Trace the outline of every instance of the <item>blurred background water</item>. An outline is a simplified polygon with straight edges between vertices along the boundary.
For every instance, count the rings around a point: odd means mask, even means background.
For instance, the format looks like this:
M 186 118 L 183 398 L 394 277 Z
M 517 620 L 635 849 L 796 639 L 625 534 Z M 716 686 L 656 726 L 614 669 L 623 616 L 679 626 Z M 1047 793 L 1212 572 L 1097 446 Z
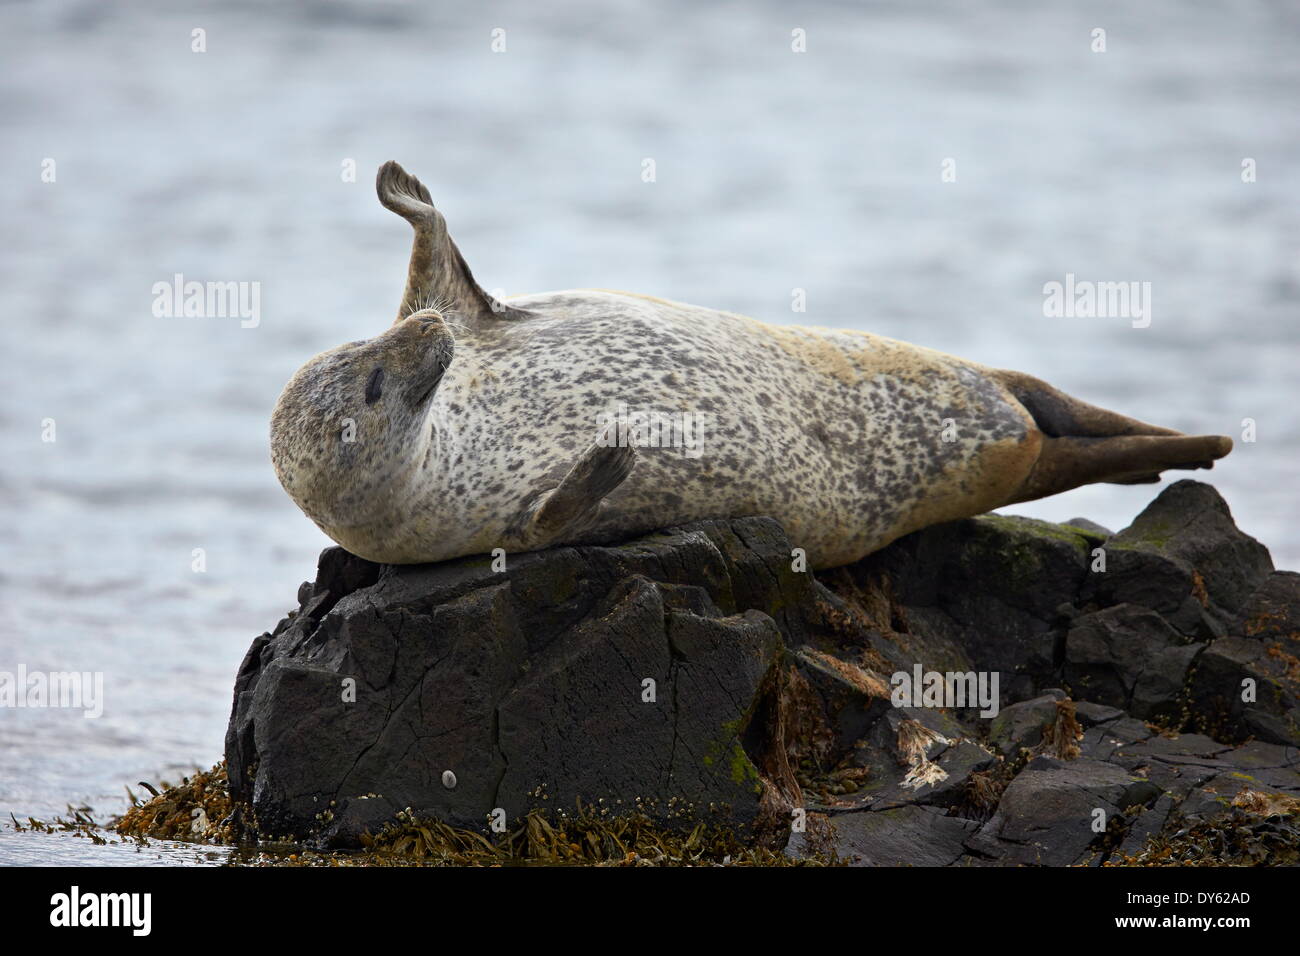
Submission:
M 1090 401 L 1182 430 L 1240 435 L 1243 418 L 1255 419 L 1258 435 L 1210 473 L 1243 528 L 1269 546 L 1279 567 L 1300 567 L 1295 487 L 1297 342 L 1300 8 L 1280 2 L 908 3 L 487 2 L 483 3 L 43 2 L 0 4 L 0 201 L 6 228 L 0 263 L 0 361 L 3 365 L 0 564 L 0 670 L 103 671 L 106 702 L 99 720 L 66 710 L 0 710 L 0 817 L 58 814 L 71 802 L 120 813 L 126 784 L 178 775 L 219 759 L 234 673 L 252 637 L 276 623 L 327 542 L 279 489 L 266 450 L 268 416 L 283 382 L 314 352 L 383 330 L 398 305 L 411 230 L 376 204 L 370 180 L 378 163 L 396 157 L 426 181 L 479 280 L 506 293 L 589 286 L 629 289 L 787 322 L 857 327 L 1037 375 Z M 1070 272 L 1083 280 L 1152 282 L 1152 321 L 1044 318 L 1042 285 Z M 262 320 L 155 318 L 152 285 L 179 273 L 191 280 L 260 282 Z M 1118 530 L 1156 489 L 1097 486 L 1008 510 L 1059 520 L 1082 514 Z M 0 832 L 0 862 L 152 862 L 78 841 Z M 158 851 L 173 862 L 212 862 L 213 855 Z M 807 313 L 791 313 L 792 289 L 806 289 Z M 1258 182 L 1241 182 L 1243 158 L 1257 161 Z M 1106 29 L 1107 52 L 1091 52 L 1093 28 Z M 807 53 L 792 52 L 792 30 L 806 30 Z M 195 28 L 206 30 L 206 53 L 190 51 Z M 41 182 L 43 160 L 56 160 L 56 182 Z M 641 181 L 643 159 L 656 161 L 656 182 Z M 57 441 L 42 442 L 42 420 L 55 420 Z M 946 158 L 955 160 L 956 182 L 940 181 Z M 206 552 L 206 572 L 191 570 L 195 548 Z M 504 30 L 505 52 L 493 52 L 493 30 Z

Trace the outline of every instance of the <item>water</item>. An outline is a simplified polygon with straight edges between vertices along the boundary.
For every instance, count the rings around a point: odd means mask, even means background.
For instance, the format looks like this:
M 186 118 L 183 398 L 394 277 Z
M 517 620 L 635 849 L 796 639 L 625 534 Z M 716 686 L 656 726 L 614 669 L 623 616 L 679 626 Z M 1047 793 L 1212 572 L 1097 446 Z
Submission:
M 280 491 L 267 459 L 267 419 L 283 382 L 314 352 L 382 330 L 397 309 L 410 229 L 376 204 L 370 182 L 378 163 L 396 157 L 426 181 L 480 281 L 509 293 L 582 286 L 625 288 L 780 320 L 858 327 L 1038 375 L 1091 401 L 1184 430 L 1240 435 L 1242 418 L 1255 419 L 1259 436 L 1210 473 L 1243 528 L 1267 543 L 1280 567 L 1300 567 L 1300 517 L 1291 483 L 1299 428 L 1292 403 L 1297 330 L 1300 12 L 1279 3 L 1096 3 L 1075 11 L 1013 0 L 989 4 L 772 4 L 611 3 L 430 5 L 369 3 L 108 4 L 93 0 L 0 5 L 0 193 L 7 229 L 0 269 L 4 533 L 0 537 L 0 669 L 103 671 L 106 713 L 94 720 L 68 710 L 0 710 L 0 818 L 56 815 L 70 802 L 120 813 L 126 785 L 178 776 L 219 759 L 234 673 L 251 637 L 276 623 L 327 542 Z M 1070 272 L 1082 279 L 1151 281 L 1154 320 L 1143 330 L 1122 319 L 1044 319 L 1041 286 Z M 262 320 L 154 318 L 151 286 L 178 273 L 189 279 L 261 282 Z M 1081 514 L 1118 529 L 1152 497 L 1153 489 L 1098 486 L 1011 510 L 1058 520 Z M 147 861 L 132 848 L 0 830 L 0 862 Z M 164 848 L 148 860 L 211 862 L 221 857 Z M 1088 50 L 1094 26 L 1107 28 L 1108 52 Z M 807 289 L 807 314 L 791 314 L 791 289 Z M 1241 158 L 1257 160 L 1258 182 L 1241 183 Z M 808 53 L 790 52 L 793 28 L 807 30 Z M 957 182 L 940 182 L 941 161 L 956 159 Z M 190 52 L 194 28 L 206 29 L 207 53 Z M 40 181 L 45 157 L 57 161 L 55 184 Z M 655 159 L 657 182 L 641 181 L 642 159 Z M 42 420 L 55 420 L 57 442 L 41 442 Z M 506 53 L 491 52 L 496 27 L 505 28 Z M 356 161 L 358 182 L 342 181 L 345 161 Z M 194 549 L 204 549 L 206 573 L 193 572 Z

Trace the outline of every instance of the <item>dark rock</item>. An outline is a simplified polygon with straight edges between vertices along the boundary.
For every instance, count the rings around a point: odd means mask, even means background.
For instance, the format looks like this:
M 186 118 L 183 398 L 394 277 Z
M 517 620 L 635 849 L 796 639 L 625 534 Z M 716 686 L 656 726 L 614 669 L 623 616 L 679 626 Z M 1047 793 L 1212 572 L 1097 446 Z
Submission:
M 1176 804 L 1174 796 L 1163 792 L 1151 807 L 1143 809 L 1137 817 L 1129 823 L 1117 852 L 1118 856 L 1132 856 L 1140 852 L 1151 838 L 1158 835 L 1166 825 Z
M 1111 760 L 1120 749 L 1151 737 L 1154 733 L 1146 723 L 1124 716 L 1117 719 L 1111 720 L 1088 727 L 1080 744 L 1080 752 L 1082 756 L 1103 760 Z M 1084 705 L 1080 705 L 1078 709 L 1083 710 Z
M 886 678 L 851 662 L 809 646 L 804 646 L 794 650 L 793 661 L 821 704 L 821 716 L 830 734 L 827 748 L 819 754 L 819 763 L 836 763 L 890 708 L 889 687 Z
M 1198 734 L 1187 734 L 1174 738 L 1153 735 L 1139 741 L 1116 748 L 1108 761 L 1146 779 L 1181 800 L 1196 788 L 1205 784 L 1220 772 L 1230 771 L 1233 766 L 1221 757 L 1231 752 L 1232 747 Z
M 982 839 L 969 845 L 978 852 L 998 851 L 998 855 L 1013 863 L 1062 866 L 1080 862 L 1094 844 L 1100 844 L 1101 832 L 1093 828 L 1099 819 L 1104 826 L 1110 817 L 1135 804 L 1155 799 L 1159 791 L 1113 764 L 1083 758 L 1066 762 L 1043 756 L 1035 758 L 1008 786 L 994 815 L 979 832 Z
M 1057 714 L 1057 702 L 1066 699 L 1066 693 L 1059 689 L 1052 689 L 1039 697 L 1003 708 L 991 724 L 989 732 L 990 741 L 1003 756 L 1012 757 L 1023 749 L 1028 750 L 1038 746 L 1042 739 L 1043 727 L 1054 722 Z
M 1179 817 L 1183 822 L 1192 823 L 1216 819 L 1232 814 L 1232 799 L 1243 789 L 1243 781 L 1236 779 L 1230 774 L 1212 776 L 1189 792 L 1178 806 Z
M 1205 645 L 1188 645 L 1183 637 L 1155 612 L 1133 604 L 1122 604 L 1074 619 L 1066 636 L 1063 676 L 1075 694 L 1090 701 L 1128 710 L 1136 717 L 1154 719 L 1175 717 L 1180 707 L 1178 697 L 1194 660 Z
M 988 515 L 928 529 L 903 539 L 860 563 L 853 572 L 859 580 L 873 573 L 887 577 L 910 632 L 922 635 L 924 646 L 941 652 L 951 647 L 957 657 L 980 671 L 998 671 L 1003 706 L 1035 696 L 1042 687 L 1056 684 L 1061 630 L 1087 576 L 1090 545 L 1081 532 L 1029 518 Z
M 1082 517 L 1075 517 L 1063 523 L 1069 530 L 1081 532 L 1090 542 L 1100 543 L 1114 534 L 1114 532 L 1097 523 Z
M 1245 605 L 1232 630 L 1234 634 L 1268 643 L 1275 642 L 1294 655 L 1300 653 L 1300 574 L 1287 571 L 1276 571 L 1267 577 Z
M 1055 641 L 1051 631 L 1060 604 L 1071 602 L 1086 574 L 1086 540 L 1054 525 L 1025 518 L 988 516 L 970 521 L 968 536 L 943 565 L 945 585 L 938 605 L 959 625 L 955 637 L 970 659 L 980 661 L 980 669 L 996 669 L 1008 675 L 1025 674 L 1036 680 L 1050 677 L 1053 670 Z
M 1076 705 L 1076 713 L 1082 724 L 1086 727 L 1107 723 L 1123 718 L 1125 714 L 1123 710 L 1117 707 L 1112 707 L 1087 701 L 1078 701 Z
M 1204 640 L 1222 636 L 1255 591 L 1273 570 L 1267 548 L 1235 527 L 1228 506 L 1211 486 L 1185 479 L 1168 487 L 1127 528 L 1105 541 L 1106 571 L 1093 577 L 1091 592 L 1102 606 L 1126 603 L 1139 604 L 1163 615 L 1178 631 Z
M 232 796 L 251 802 L 259 828 L 266 834 L 318 834 L 333 844 L 354 844 L 362 831 L 405 808 L 461 826 L 481 826 L 496 807 L 512 819 L 545 801 L 571 809 L 577 799 L 630 806 L 640 798 L 663 819 L 727 807 L 726 819 L 742 827 L 754 824 L 765 791 L 755 761 L 767 742 L 754 719 L 775 684 L 784 646 L 776 618 L 798 639 L 812 581 L 789 570 L 789 546 L 778 525 L 766 519 L 745 519 L 723 526 L 715 522 L 613 548 L 583 548 L 514 556 L 500 575 L 484 559 L 396 568 L 319 580 L 312 601 L 327 592 L 335 602 L 327 612 L 300 612 L 255 644 L 241 670 L 227 743 Z M 327 552 L 322 568 L 347 568 L 351 563 Z M 647 680 L 656 682 L 654 702 L 645 701 Z M 342 580 L 363 586 L 340 596 Z M 453 788 L 443 783 L 445 770 L 456 775 Z M 777 617 L 743 605 L 759 602 Z M 355 682 L 355 702 L 347 701 L 348 682 Z
M 925 529 L 854 565 L 813 575 L 792 570 L 789 543 L 779 525 L 763 517 L 703 522 L 607 547 L 572 547 L 511 556 L 500 574 L 486 558 L 412 567 L 375 566 L 333 547 L 322 554 L 316 580 L 301 587 L 298 608 L 250 647 L 238 674 L 226 747 L 231 793 L 251 835 L 308 838 L 327 845 L 352 845 L 405 809 L 492 836 L 484 821 L 498 807 L 510 822 L 537 806 L 570 813 L 579 802 L 621 812 L 636 808 L 671 828 L 718 821 L 801 856 L 831 852 L 863 865 L 1091 865 L 1138 855 L 1150 840 L 1180 839 L 1230 817 L 1242 832 L 1259 830 L 1252 820 L 1300 793 L 1300 575 L 1273 571 L 1264 547 L 1234 528 L 1226 506 L 1209 486 L 1180 481 L 1163 492 L 1129 527 L 1114 535 L 1081 519 L 1067 526 L 993 515 Z M 921 671 L 998 677 L 1000 711 L 990 719 L 967 701 L 945 699 L 940 706 L 894 707 L 891 677 Z M 1252 860 L 1300 830 L 1283 825 L 1252 844 Z M 1243 682 L 1253 682 L 1255 699 L 1242 699 Z
M 954 739 L 937 746 L 926 755 L 936 769 L 931 771 L 932 780 L 920 783 L 907 780 L 912 766 L 900 766 L 897 761 L 873 764 L 869 781 L 859 792 L 861 796 L 869 798 L 869 806 L 876 811 L 891 807 L 908 805 L 959 808 L 967 802 L 967 791 L 972 775 L 987 770 L 995 764 L 996 756 L 983 747 L 966 739 Z
M 967 788 L 973 775 L 991 767 L 997 758 L 987 749 L 965 736 L 967 732 L 949 713 L 932 708 L 892 708 L 876 722 L 852 755 L 850 763 L 867 771 L 866 776 L 854 793 L 832 804 L 840 808 L 870 808 L 874 811 L 901 805 L 956 807 L 965 802 Z
M 830 824 L 832 831 L 831 846 L 837 856 L 855 866 L 946 866 L 955 863 L 964 853 L 963 841 L 978 828 L 973 821 L 944 815 L 942 811 L 918 806 L 906 806 L 878 811 L 862 811 L 831 817 Z
M 1261 641 L 1249 638 L 1225 637 L 1213 642 L 1198 659 L 1195 673 L 1190 686 L 1190 702 L 1198 728 L 1225 740 L 1243 740 L 1249 736 L 1280 744 L 1300 744 L 1300 704 L 1297 700 L 1291 662 Z

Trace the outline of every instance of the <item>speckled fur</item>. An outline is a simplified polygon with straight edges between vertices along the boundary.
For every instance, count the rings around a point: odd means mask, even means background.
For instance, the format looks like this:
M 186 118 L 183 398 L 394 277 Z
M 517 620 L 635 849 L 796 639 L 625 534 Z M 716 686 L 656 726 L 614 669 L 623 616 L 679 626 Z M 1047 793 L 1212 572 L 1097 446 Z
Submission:
M 620 292 L 585 289 L 517 297 L 489 312 L 470 289 L 445 311 L 412 311 L 411 292 L 459 256 L 448 236 L 442 265 L 420 249 L 420 229 L 443 229 L 440 216 L 419 224 L 407 295 L 395 326 L 375 338 L 325 352 L 305 365 L 287 385 L 272 419 L 273 461 L 285 489 L 324 532 L 352 552 L 375 561 L 401 563 L 435 561 L 502 548 L 511 552 L 568 543 L 606 542 L 702 518 L 768 514 L 779 519 L 815 568 L 851 562 L 919 527 L 979 513 L 1012 501 L 1037 462 L 1044 438 L 1029 411 L 1006 386 L 1005 374 L 946 354 L 861 332 L 766 324 L 740 315 Z M 576 523 L 544 530 L 535 519 L 539 503 L 598 439 L 600 415 L 622 405 L 642 411 L 708 413 L 702 455 L 692 458 L 680 447 L 637 448 L 630 474 Z M 378 367 L 384 368 L 380 397 L 367 405 L 365 388 Z M 341 442 L 342 419 L 355 420 L 355 442 Z M 944 419 L 955 421 L 956 440 L 943 441 Z

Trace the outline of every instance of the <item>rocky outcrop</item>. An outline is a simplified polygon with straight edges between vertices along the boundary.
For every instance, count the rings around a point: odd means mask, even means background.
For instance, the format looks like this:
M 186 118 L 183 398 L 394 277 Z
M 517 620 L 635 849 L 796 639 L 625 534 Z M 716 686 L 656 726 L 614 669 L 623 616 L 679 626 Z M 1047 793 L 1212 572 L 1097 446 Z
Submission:
M 709 816 L 749 828 L 791 773 L 778 761 L 767 777 L 757 742 L 773 732 L 764 704 L 779 689 L 787 645 L 808 639 L 807 615 L 815 607 L 813 579 L 791 570 L 785 537 L 775 521 L 758 518 L 700 524 L 615 547 L 570 548 L 512 556 L 496 567 L 491 559 L 381 568 L 334 548 L 323 553 L 316 582 L 302 587 L 299 609 L 251 648 L 238 677 L 226 752 L 232 793 L 251 806 L 261 833 L 322 836 L 327 842 L 349 844 L 405 808 L 461 826 L 483 827 L 494 813 L 511 820 L 538 804 L 572 809 L 579 800 L 630 809 L 639 804 L 664 819 Z
M 717 822 L 796 855 L 833 853 L 850 862 L 893 865 L 1079 864 L 1118 860 L 1189 826 L 1238 819 L 1246 826 L 1300 794 L 1300 575 L 1273 571 L 1266 549 L 1236 529 L 1224 501 L 1208 486 L 1185 480 L 1166 489 L 1128 528 L 1114 535 L 1089 522 L 1065 525 L 988 515 L 917 532 L 854 566 L 813 574 L 800 567 L 780 526 L 766 517 L 705 522 L 614 546 L 573 548 L 411 567 L 378 566 L 329 548 L 292 614 L 252 645 L 238 676 L 226 750 L 231 792 L 246 832 L 348 847 L 404 810 L 490 834 L 533 808 L 643 813 L 671 827 Z M 894 694 L 903 677 L 922 680 L 909 700 Z

